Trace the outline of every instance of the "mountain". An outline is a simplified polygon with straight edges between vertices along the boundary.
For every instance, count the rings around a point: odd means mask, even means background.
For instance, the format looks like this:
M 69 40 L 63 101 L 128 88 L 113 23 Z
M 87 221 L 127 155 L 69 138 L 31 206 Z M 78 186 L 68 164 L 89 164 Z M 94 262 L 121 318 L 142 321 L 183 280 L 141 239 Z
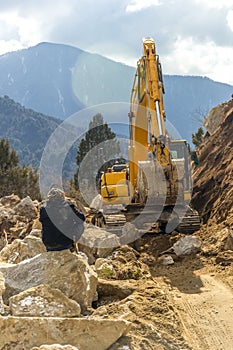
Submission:
M 41 43 L 33 47 L 0 56 L 0 72 L 1 78 L 0 95 L 7 95 L 26 107 L 48 115 L 64 119 L 86 107 L 111 102 L 122 102 L 129 103 L 130 95 L 135 72 L 135 68 L 111 60 L 99 55 L 86 52 L 74 47 L 60 44 Z M 164 75 L 165 91 L 165 107 L 168 120 L 174 125 L 184 139 L 191 140 L 191 134 L 195 132 L 201 121 L 212 107 L 229 99 L 233 91 L 233 86 L 217 82 L 205 77 Z M 126 105 L 124 112 L 115 110 L 114 117 L 116 122 L 128 121 L 127 111 L 130 107 Z M 85 114 L 80 114 L 80 125 L 85 127 L 89 124 Z M 108 122 L 108 115 L 103 116 Z M 94 107 L 98 113 L 98 107 Z
M 201 124 L 204 118 L 208 113 L 210 109 L 219 104 L 226 101 L 231 97 L 233 90 L 233 86 L 226 84 L 216 82 L 206 77 L 190 76 L 165 75 L 164 81 L 165 87 L 165 107 L 168 120 L 175 126 L 180 133 L 182 137 L 190 141 L 192 133 L 197 131 L 197 128 L 203 124 Z

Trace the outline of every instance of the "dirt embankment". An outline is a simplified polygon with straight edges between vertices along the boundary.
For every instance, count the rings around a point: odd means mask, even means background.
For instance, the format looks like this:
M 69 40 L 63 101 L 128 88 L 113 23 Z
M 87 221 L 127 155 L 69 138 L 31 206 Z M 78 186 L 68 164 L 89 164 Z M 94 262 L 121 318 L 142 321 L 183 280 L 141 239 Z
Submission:
M 205 139 L 198 151 L 199 165 L 194 172 L 194 193 L 192 203 L 195 208 L 199 211 L 203 223 L 210 223 L 210 221 L 219 223 L 225 220 L 229 214 L 233 214 L 232 202 L 233 194 L 233 129 L 233 108 L 229 109 L 222 122 L 213 133 Z

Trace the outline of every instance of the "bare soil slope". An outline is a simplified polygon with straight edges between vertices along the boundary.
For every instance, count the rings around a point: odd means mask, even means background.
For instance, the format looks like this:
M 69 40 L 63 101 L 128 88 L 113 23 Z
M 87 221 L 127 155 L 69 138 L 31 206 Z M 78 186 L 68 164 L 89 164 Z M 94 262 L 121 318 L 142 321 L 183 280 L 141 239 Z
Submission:
M 233 111 L 232 107 L 227 113 L 222 123 L 218 127 L 213 134 L 206 138 L 199 150 L 199 161 L 200 165 L 194 170 L 194 194 L 192 202 L 193 206 L 198 210 L 204 224 L 211 220 L 218 223 L 226 219 L 227 215 L 233 210 L 232 206 L 233 190 Z

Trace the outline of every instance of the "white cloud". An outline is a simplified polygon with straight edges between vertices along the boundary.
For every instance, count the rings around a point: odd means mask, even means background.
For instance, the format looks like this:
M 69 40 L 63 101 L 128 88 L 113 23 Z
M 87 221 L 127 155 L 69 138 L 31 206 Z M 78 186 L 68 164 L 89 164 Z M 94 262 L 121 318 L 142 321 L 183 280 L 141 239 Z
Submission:
M 2 27 L 5 28 L 5 33 L 8 29 L 10 31 L 14 30 L 15 34 L 15 37 L 10 39 L 7 46 L 7 40 L 5 43 L 4 47 L 15 45 L 14 41 L 18 41 L 18 46 L 26 47 L 34 45 L 42 41 L 46 41 L 45 37 L 48 37 L 51 30 L 59 24 L 61 20 L 71 15 L 72 8 L 71 8 L 60 1 L 55 6 L 51 3 L 46 6 L 45 4 L 34 8 L 29 5 L 29 6 L 22 11 L 22 9 L 15 6 L 15 9 L 11 9 L 0 12 L 0 21 Z M 0 39 L 4 40 L 3 36 L 4 34 L 0 33 Z
M 2 40 L 6 48 L 9 47 L 25 47 L 36 44 L 40 41 L 42 37 L 40 35 L 41 31 L 40 24 L 35 19 L 31 17 L 27 18 L 24 18 L 18 15 L 17 11 L 9 11 L 11 12 L 0 13 L 0 20 L 6 31 L 7 30 L 14 30 L 17 34 L 17 38 L 11 39 L 7 41 L 6 40 Z
M 233 5 L 233 0 L 195 0 L 196 3 L 203 5 L 205 5 L 210 8 L 214 8 L 218 9 L 225 8 L 231 8 Z
M 150 36 L 154 38 L 164 69 L 164 73 L 171 74 L 178 74 L 205 75 L 217 80 L 233 83 L 231 75 L 233 64 L 232 58 L 233 26 L 233 0 L 97 0 L 70 0 L 66 2 L 62 0 L 41 0 L 37 2 L 29 0 L 12 0 L 1 2 L 0 7 L 0 54 L 34 45 L 42 41 L 47 41 L 72 45 L 87 51 L 98 53 L 110 58 L 136 67 L 137 59 L 142 55 L 142 45 L 141 41 L 143 37 Z
M 233 47 L 217 47 L 214 42 L 202 43 L 195 43 L 191 37 L 186 39 L 178 38 L 175 45 L 174 51 L 169 55 L 163 58 L 161 58 L 164 70 L 167 74 L 196 75 L 207 76 L 215 81 L 226 82 L 233 85 L 233 76 L 231 77 L 229 73 L 232 72 L 233 62 Z
M 227 22 L 229 26 L 233 33 L 233 10 L 230 10 L 228 13 L 227 18 Z
M 159 6 L 161 4 L 160 0 L 131 0 L 129 4 L 128 4 L 126 8 L 126 12 L 134 12 L 139 11 L 145 8 L 147 8 L 153 6 Z
M 15 51 L 25 48 L 20 41 L 12 39 L 13 40 L 0 40 L 0 55 L 4 54 L 8 52 Z

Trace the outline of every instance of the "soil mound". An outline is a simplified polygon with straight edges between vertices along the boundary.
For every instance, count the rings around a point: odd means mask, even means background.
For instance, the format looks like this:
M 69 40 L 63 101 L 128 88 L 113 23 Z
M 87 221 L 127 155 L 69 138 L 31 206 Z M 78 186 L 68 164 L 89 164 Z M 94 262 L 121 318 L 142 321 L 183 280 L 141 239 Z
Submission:
M 233 195 L 233 141 L 233 107 L 228 109 L 223 120 L 217 128 L 212 134 L 205 138 L 203 143 L 198 150 L 199 165 L 194 172 L 194 191 L 192 202 L 193 207 L 198 210 L 203 223 L 209 223 L 213 221 L 219 223 L 225 220 L 228 216 L 233 215 L 232 199 Z M 222 106 L 219 106 L 219 113 L 222 113 Z M 215 113 L 217 111 L 216 106 Z

